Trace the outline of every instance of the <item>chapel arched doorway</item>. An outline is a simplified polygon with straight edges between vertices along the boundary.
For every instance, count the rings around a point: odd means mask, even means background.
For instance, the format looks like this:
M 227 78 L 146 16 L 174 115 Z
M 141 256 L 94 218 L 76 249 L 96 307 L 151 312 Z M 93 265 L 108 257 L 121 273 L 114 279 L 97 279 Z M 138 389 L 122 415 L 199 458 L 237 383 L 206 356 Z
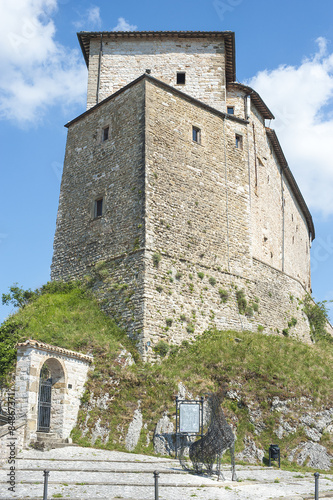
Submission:
M 38 432 L 54 433 L 60 437 L 63 433 L 64 405 L 63 406 L 65 391 L 65 377 L 64 370 L 60 362 L 54 358 L 49 358 L 41 367 L 39 381 L 38 406 L 37 431 Z

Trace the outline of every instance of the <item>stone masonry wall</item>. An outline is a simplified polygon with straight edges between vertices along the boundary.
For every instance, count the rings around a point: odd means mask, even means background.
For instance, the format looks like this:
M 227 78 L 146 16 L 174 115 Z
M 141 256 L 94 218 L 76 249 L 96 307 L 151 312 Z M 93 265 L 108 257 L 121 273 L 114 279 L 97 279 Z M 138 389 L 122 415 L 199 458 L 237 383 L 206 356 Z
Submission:
M 67 438 L 75 425 L 80 404 L 80 397 L 82 396 L 90 361 L 71 356 L 70 351 L 61 353 L 46 349 L 36 348 L 22 344 L 18 348 L 15 391 L 17 414 L 25 420 L 25 444 L 36 439 L 38 412 L 38 398 L 41 367 L 47 362 L 54 380 L 52 388 L 51 407 L 51 423 L 50 432 L 54 432 L 61 438 Z
M 224 118 L 191 103 L 151 83 L 147 82 L 146 197 L 146 228 L 147 234 L 146 273 L 145 342 L 150 341 L 151 347 L 144 346 L 149 355 L 153 346 L 161 339 L 178 344 L 210 327 L 254 330 L 261 329 L 268 333 L 282 333 L 309 341 L 309 325 L 298 301 L 304 296 L 305 291 L 299 282 L 260 261 L 251 259 L 250 220 L 250 202 L 249 197 L 246 124 L 228 117 Z M 247 314 L 240 314 L 236 297 L 237 290 L 243 290 L 248 304 Z M 192 141 L 192 125 L 201 129 L 201 145 Z M 235 133 L 243 136 L 243 150 L 235 148 Z M 160 261 L 154 264 L 154 254 L 160 255 Z M 226 303 L 222 299 L 223 294 L 228 296 Z
M 304 274 L 282 273 L 282 210 L 281 179 L 276 160 L 268 144 L 263 121 L 253 107 L 250 124 L 243 119 L 223 114 L 197 102 L 147 75 L 70 123 L 61 191 L 52 273 L 53 279 L 82 278 L 87 273 L 104 311 L 115 316 L 137 343 L 143 358 L 151 357 L 154 345 L 161 339 L 176 343 L 202 332 L 209 327 L 257 330 L 288 335 L 310 342 L 308 322 L 302 311 L 300 302 L 305 293 Z M 91 209 L 96 196 L 103 196 L 105 207 L 102 217 L 94 218 Z M 298 208 L 294 199 L 285 195 L 286 210 L 295 210 L 295 222 Z M 237 297 L 240 291 L 244 292 L 246 310 L 240 312 Z M 102 130 L 107 124 L 110 128 L 110 139 L 101 142 Z M 192 136 L 193 126 L 200 129 L 200 141 L 194 142 Z M 255 171 L 253 151 L 264 163 Z M 299 223 L 299 233 L 305 235 L 304 222 Z M 254 144 L 252 122 L 255 126 L 256 150 Z M 236 134 L 241 142 L 236 148 Z
M 52 266 L 52 279 L 65 279 L 82 278 L 93 270 L 97 279 L 96 288 L 103 288 L 99 285 L 106 276 L 108 280 L 107 286 L 109 294 L 116 298 L 126 292 L 124 299 L 127 299 L 130 292 L 135 294 L 132 300 L 136 307 L 135 318 L 135 325 L 138 330 L 142 321 L 142 308 L 141 304 L 143 291 L 142 250 L 144 243 L 144 84 L 140 83 L 129 89 L 69 126 L 64 169 L 62 181 Z M 126 328 L 132 320 L 133 312 L 123 311 L 115 298 L 114 306 L 102 302 L 106 310 L 118 310 L 118 316 L 123 316 Z M 94 217 L 93 209 L 96 198 L 103 196 L 103 217 Z M 102 134 L 104 126 L 109 126 L 109 139 L 102 143 Z M 132 282 L 134 286 L 126 290 Z
M 222 115 L 212 113 L 201 106 L 197 106 L 185 99 L 147 81 L 146 156 L 146 215 L 147 248 L 166 252 L 172 257 L 189 259 L 208 266 L 214 265 L 235 273 L 245 273 L 250 264 L 250 242 L 248 220 L 248 180 L 246 156 L 246 126 L 245 122 L 229 119 L 224 120 Z M 200 144 L 192 140 L 192 126 L 198 127 L 201 131 Z M 243 149 L 236 149 L 235 144 L 235 133 L 241 134 L 244 138 Z
M 225 58 L 224 41 L 219 39 L 169 38 L 161 40 L 141 38 L 139 44 L 136 38 L 122 38 L 112 39 L 104 37 L 101 64 L 99 98 L 99 102 L 145 73 L 146 69 L 151 69 L 151 75 L 206 103 L 220 110 L 225 112 Z M 100 39 L 91 39 L 90 50 L 87 104 L 87 109 L 96 104 L 100 43 Z M 176 83 L 177 71 L 186 72 L 186 85 Z
M 311 290 L 310 270 L 309 232 L 305 218 L 285 177 L 281 173 L 281 168 L 267 137 L 263 118 L 252 104 L 248 127 L 251 193 L 250 191 L 252 252 L 254 257 L 292 276 L 301 282 L 307 291 Z M 245 109 L 244 102 L 245 92 L 230 90 L 228 94 L 227 103 L 235 107 L 235 115 L 245 119 Z

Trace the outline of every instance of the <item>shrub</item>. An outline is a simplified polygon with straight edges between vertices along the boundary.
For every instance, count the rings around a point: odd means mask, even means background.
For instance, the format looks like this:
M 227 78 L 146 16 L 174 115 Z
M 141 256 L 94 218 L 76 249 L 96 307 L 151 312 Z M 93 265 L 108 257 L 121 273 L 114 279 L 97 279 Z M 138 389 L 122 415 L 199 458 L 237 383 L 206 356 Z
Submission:
M 161 340 L 153 347 L 153 351 L 157 354 L 162 357 L 165 357 L 167 354 L 169 350 L 169 346 L 166 342 Z
M 202 280 L 204 277 L 204 273 L 202 272 L 198 272 L 197 274 L 200 279 Z
M 221 302 L 226 303 L 228 299 L 228 292 L 224 289 L 220 288 L 219 290 L 219 294 L 221 299 Z
M 313 340 L 318 340 L 325 339 L 333 343 L 332 337 L 328 334 L 326 330 L 326 326 L 328 321 L 328 311 L 326 305 L 327 301 L 321 301 L 316 303 L 309 294 L 304 298 L 304 305 L 303 310 L 307 316 L 310 324 L 311 334 Z
M 189 323 L 191 324 L 188 324 L 187 328 L 187 332 L 190 333 L 194 333 L 194 328 L 193 324 Z
M 166 325 L 169 327 L 171 327 L 173 322 L 172 318 L 167 318 L 166 321 Z
M 255 301 L 252 305 L 253 310 L 256 312 L 258 312 L 259 308 L 257 301 L 256 303 Z
M 209 282 L 211 286 L 215 286 L 216 282 L 216 279 L 214 277 L 210 277 L 209 280 Z
M 175 276 L 176 279 L 179 280 L 181 279 L 182 275 L 182 273 L 178 271 Z
M 293 316 L 289 322 L 288 321 L 288 326 L 289 328 L 295 326 L 297 323 L 297 319 L 294 317 Z
M 160 293 L 163 291 L 163 287 L 159 285 L 160 286 L 156 286 L 156 290 Z
M 7 305 L 11 304 L 15 307 L 24 307 L 30 301 L 35 297 L 38 296 L 38 292 L 33 292 L 31 289 L 25 290 L 18 286 L 18 283 L 15 283 L 9 288 L 10 292 L 6 294 L 4 292 L 2 295 L 2 304 Z
M 236 296 L 238 307 L 239 313 L 241 314 L 245 314 L 247 306 L 247 299 L 246 301 L 244 290 L 237 290 L 236 292 Z
M 155 267 L 158 267 L 160 260 L 161 262 L 161 257 L 160 253 L 155 252 L 152 257 L 153 263 Z
M 248 317 L 252 317 L 253 315 L 253 308 L 249 306 L 246 308 L 245 315 Z

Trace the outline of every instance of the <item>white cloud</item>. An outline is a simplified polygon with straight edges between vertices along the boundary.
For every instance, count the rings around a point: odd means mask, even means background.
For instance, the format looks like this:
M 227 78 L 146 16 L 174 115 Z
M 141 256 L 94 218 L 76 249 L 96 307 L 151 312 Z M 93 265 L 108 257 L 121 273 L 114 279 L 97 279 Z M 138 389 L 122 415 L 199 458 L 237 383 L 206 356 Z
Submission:
M 111 30 L 114 31 L 133 31 L 137 30 L 137 26 L 135 25 L 130 25 L 123 17 L 119 17 L 121 18 L 118 18 L 118 24 Z
M 329 53 L 327 49 L 327 41 L 321 37 L 317 41 L 318 49 L 314 55 L 305 59 L 299 66 L 281 66 L 271 71 L 261 71 L 247 83 L 259 93 L 277 118 L 272 123 L 272 127 L 276 130 L 290 167 L 293 172 L 310 209 L 319 211 L 325 215 L 333 214 L 333 53 Z
M 0 28 L 2 35 L 0 42 L 0 62 L 1 66 L 0 81 L 0 118 L 12 120 L 21 125 L 36 121 L 42 117 L 47 108 L 56 104 L 65 107 L 74 104 L 83 102 L 86 89 L 86 70 L 79 52 L 68 49 L 55 40 L 56 29 L 52 17 L 57 8 L 57 0 L 3 0 L 1 6 Z
M 82 29 L 86 31 L 93 30 L 100 30 L 102 25 L 102 21 L 100 15 L 100 8 L 96 6 L 93 6 L 87 10 L 84 14 L 80 16 L 80 20 L 73 23 L 76 29 L 80 30 Z

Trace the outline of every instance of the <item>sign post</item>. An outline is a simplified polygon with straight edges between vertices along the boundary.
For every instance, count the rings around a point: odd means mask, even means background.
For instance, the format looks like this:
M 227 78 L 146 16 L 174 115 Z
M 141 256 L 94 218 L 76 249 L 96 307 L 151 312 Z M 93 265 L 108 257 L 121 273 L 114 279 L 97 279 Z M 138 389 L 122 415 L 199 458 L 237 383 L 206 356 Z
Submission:
M 203 438 L 203 406 L 204 398 L 202 397 L 198 400 L 179 400 L 179 396 L 176 396 L 176 444 L 175 457 L 177 458 L 178 451 L 179 445 L 179 440 L 180 436 L 198 435 L 199 433 Z

